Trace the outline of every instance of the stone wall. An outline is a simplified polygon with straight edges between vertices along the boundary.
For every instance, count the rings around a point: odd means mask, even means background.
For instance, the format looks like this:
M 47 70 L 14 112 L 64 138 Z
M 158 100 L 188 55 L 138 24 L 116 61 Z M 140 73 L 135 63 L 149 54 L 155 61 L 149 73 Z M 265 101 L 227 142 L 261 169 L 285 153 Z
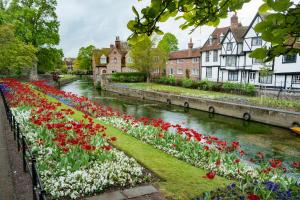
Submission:
M 296 124 L 300 124 L 300 112 L 294 112 L 253 106 L 232 103 L 219 101 L 208 99 L 193 97 L 184 96 L 152 91 L 144 91 L 130 88 L 126 87 L 116 84 L 106 82 L 106 84 L 102 84 L 102 88 L 106 90 L 128 96 L 136 97 L 138 98 L 163 102 L 175 105 L 187 107 L 204 111 L 208 111 L 219 114 L 247 120 L 250 120 L 272 125 L 289 128 Z

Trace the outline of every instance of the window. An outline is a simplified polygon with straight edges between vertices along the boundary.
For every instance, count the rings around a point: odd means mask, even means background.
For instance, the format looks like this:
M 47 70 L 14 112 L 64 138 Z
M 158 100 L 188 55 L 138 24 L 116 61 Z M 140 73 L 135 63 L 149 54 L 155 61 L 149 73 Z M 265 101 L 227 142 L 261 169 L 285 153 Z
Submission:
M 183 59 L 177 59 L 177 63 L 183 63 Z
M 211 36 L 208 40 L 208 45 L 211 45 L 212 44 L 212 40 Z
M 255 72 L 250 72 L 249 75 L 249 79 L 251 80 L 255 80 Z
M 206 70 L 206 78 L 212 78 L 212 68 L 211 67 L 207 67 Z
M 292 78 L 292 84 L 300 84 L 300 74 L 296 74 L 298 75 L 293 75 Z
M 154 62 L 158 62 L 159 60 L 159 56 L 154 56 L 153 60 L 154 58 Z
M 253 58 L 252 62 L 254 63 L 252 64 L 262 64 L 263 63 L 261 59 L 259 59 Z
M 238 81 L 238 71 L 228 71 L 228 81 Z
M 232 49 L 233 44 L 234 43 L 231 42 L 227 43 L 226 49 L 227 51 L 231 51 Z
M 170 74 L 173 75 L 174 73 L 174 72 L 173 68 L 170 68 Z
M 246 71 L 242 71 L 242 80 L 246 80 L 247 76 L 247 72 Z
M 263 76 L 262 77 L 260 73 L 259 82 L 260 83 L 267 84 L 271 84 L 272 82 L 272 75 Z
M 232 67 L 236 65 L 236 57 L 234 56 L 227 56 L 226 59 L 226 66 Z
M 105 55 L 102 55 L 100 59 L 100 63 L 102 64 L 106 64 L 107 63 L 107 59 Z
M 251 43 L 252 46 L 261 46 L 262 45 L 262 41 L 260 37 L 253 37 Z
M 283 56 L 283 59 L 282 63 L 296 63 L 296 58 L 297 58 L 296 54 L 288 54 Z
M 213 53 L 213 62 L 217 62 L 218 60 L 218 50 L 214 50 Z
M 192 62 L 195 63 L 199 62 L 199 58 L 194 58 L 193 57 Z
M 181 68 L 177 68 L 177 74 L 183 74 L 183 69 Z
M 195 68 L 193 68 L 192 71 L 192 75 L 199 75 L 199 69 Z
M 113 61 L 114 64 L 118 63 L 117 62 L 117 58 L 114 58 Z
M 159 74 L 159 70 L 160 72 L 159 68 L 156 68 L 153 72 L 157 74 Z
M 205 52 L 205 61 L 208 62 L 209 62 L 209 51 Z

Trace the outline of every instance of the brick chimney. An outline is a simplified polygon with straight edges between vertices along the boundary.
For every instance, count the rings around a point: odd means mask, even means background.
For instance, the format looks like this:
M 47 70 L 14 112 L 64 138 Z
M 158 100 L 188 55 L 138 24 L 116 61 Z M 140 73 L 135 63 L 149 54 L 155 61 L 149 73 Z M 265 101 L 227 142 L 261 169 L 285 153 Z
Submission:
M 117 36 L 116 35 L 115 46 L 117 49 L 121 49 L 121 42 L 119 36 Z
M 188 56 L 190 57 L 192 54 L 193 45 L 192 38 L 190 38 L 190 42 L 188 44 Z
M 231 28 L 237 28 L 239 25 L 238 20 L 238 16 L 237 18 L 236 12 L 231 18 Z

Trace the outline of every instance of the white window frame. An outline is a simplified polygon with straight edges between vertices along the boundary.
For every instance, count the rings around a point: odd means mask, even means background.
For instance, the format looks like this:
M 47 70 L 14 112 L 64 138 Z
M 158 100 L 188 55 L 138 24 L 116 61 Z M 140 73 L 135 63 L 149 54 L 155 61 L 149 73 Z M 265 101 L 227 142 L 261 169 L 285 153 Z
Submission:
M 185 62 L 182 60 L 184 59 L 178 59 L 176 60 L 177 64 Z
M 199 58 L 198 57 L 194 57 L 193 59 L 192 57 L 192 63 L 198 63 L 199 62 Z
M 272 84 L 272 80 L 273 76 L 271 73 L 270 75 L 264 76 L 259 75 L 259 83 L 266 84 Z
M 177 68 L 177 73 L 178 75 L 182 75 L 183 73 L 183 68 L 179 67 L 181 68 Z
M 100 58 L 100 64 L 107 64 L 107 57 L 104 55 L 103 54 Z
M 117 59 L 118 58 L 114 57 L 113 62 L 115 64 L 117 64 Z
M 252 37 L 251 42 L 251 46 L 261 46 L 262 45 L 262 41 L 261 37 L 257 36 L 259 37 Z
M 225 65 L 229 67 L 235 67 L 236 65 L 236 56 L 226 56 L 226 58 Z
M 205 61 L 208 62 L 209 62 L 210 58 L 209 59 L 210 55 L 209 56 L 210 52 L 208 51 L 207 51 L 205 53 Z
M 226 46 L 226 51 L 231 51 L 233 47 L 233 42 L 228 42 Z
M 218 62 L 218 50 L 214 50 L 213 53 L 213 62 Z
M 212 78 L 212 67 L 206 67 L 206 78 Z
M 234 71 L 228 71 L 228 81 L 238 81 L 238 71 L 236 70 Z
M 249 72 L 249 80 L 255 80 L 256 73 L 254 72 Z
M 170 69 L 170 75 L 174 75 L 174 70 L 172 66 Z
M 294 74 L 296 75 L 292 75 L 292 84 L 300 84 L 300 74 Z
M 195 75 L 199 75 L 199 69 L 197 68 L 193 68 L 191 74 L 197 76 Z

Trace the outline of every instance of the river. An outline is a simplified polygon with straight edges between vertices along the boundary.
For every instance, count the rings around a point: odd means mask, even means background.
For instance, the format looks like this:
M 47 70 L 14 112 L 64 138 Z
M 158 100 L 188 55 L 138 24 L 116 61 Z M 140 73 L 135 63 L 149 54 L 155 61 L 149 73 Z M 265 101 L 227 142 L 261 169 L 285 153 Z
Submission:
M 173 124 L 181 124 L 187 127 L 192 128 L 204 134 L 213 135 L 229 142 L 234 141 L 239 141 L 242 147 L 249 157 L 253 157 L 258 151 L 265 153 L 266 158 L 274 158 L 286 161 L 296 160 L 300 161 L 300 137 L 291 132 L 290 130 L 254 122 L 246 122 L 242 120 L 220 115 L 212 115 L 207 112 L 191 109 L 187 110 L 182 107 L 164 104 L 159 102 L 147 101 L 129 97 L 121 96 L 114 93 L 104 91 L 100 91 L 94 88 L 92 82 L 87 80 L 79 80 L 61 87 L 62 90 L 85 96 L 99 103 L 112 107 L 112 108 L 137 117 L 144 116 L 151 118 L 160 118 Z

